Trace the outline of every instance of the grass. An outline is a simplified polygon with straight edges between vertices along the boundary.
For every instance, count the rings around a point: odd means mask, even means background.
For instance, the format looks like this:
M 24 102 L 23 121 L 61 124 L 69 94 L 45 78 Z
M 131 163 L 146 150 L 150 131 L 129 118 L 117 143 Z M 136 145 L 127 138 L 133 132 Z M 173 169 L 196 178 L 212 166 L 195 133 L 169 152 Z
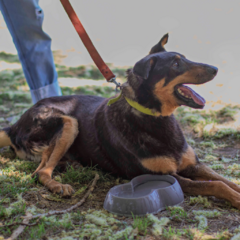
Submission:
M 25 172 L 15 171 L 14 171 L 10 168 L 6 168 L 2 169 L 2 174 L 0 180 L 1 185 L 0 186 L 0 195 L 3 196 L 13 198 L 17 196 L 17 195 L 25 192 L 30 190 L 29 189 L 34 185 L 34 181 L 36 181 L 30 177 L 32 176 L 26 174 Z
M 228 106 L 223 108 L 218 112 L 217 117 L 221 118 L 221 117 L 225 118 L 228 117 L 232 120 L 235 120 L 235 116 L 238 111 L 236 110 L 239 110 L 235 107 L 236 108 L 230 108 L 232 107 Z
M 81 94 L 90 95 L 94 95 L 108 98 L 113 96 L 117 94 L 116 93 L 113 89 L 112 87 L 106 87 L 108 86 L 103 87 L 95 86 L 86 86 L 82 87 L 78 87 L 74 88 L 64 87 L 61 88 L 63 95 L 77 95 Z
M 169 240 L 177 240 L 181 239 L 181 238 L 183 234 L 179 229 L 173 228 L 171 226 L 167 229 L 163 229 L 163 233 L 162 235 L 164 239 Z
M 200 141 L 200 146 L 207 147 L 214 149 L 216 148 L 216 144 L 212 141 L 202 141 L 201 143 Z
M 44 235 L 46 233 L 45 226 L 44 222 L 40 223 L 42 224 L 38 224 L 38 226 L 33 228 L 29 229 L 30 230 L 29 235 L 29 239 L 33 240 L 36 239 L 41 239 Z M 28 229 L 25 230 L 28 231 Z
M 224 164 L 220 164 L 218 163 L 216 164 L 215 164 L 208 166 L 214 170 L 221 170 L 225 168 Z
M 70 67 L 66 67 L 57 65 L 58 78 L 59 77 L 74 77 L 88 79 L 101 80 L 105 79 L 104 78 L 96 66 L 92 65 L 86 66 Z M 127 68 L 114 68 L 113 66 L 112 70 L 116 76 L 116 77 L 121 78 L 125 78 Z
M 140 235 L 144 235 L 144 236 L 146 235 L 148 230 L 146 229 L 152 224 L 147 217 L 142 217 L 134 216 L 132 213 L 133 221 L 132 225 L 135 230 L 137 228 Z
M 193 211 L 192 213 L 196 216 L 204 216 L 209 218 L 213 218 L 218 217 L 222 215 L 222 213 L 215 209 L 216 210 L 210 211 L 212 210 L 193 210 Z
M 3 61 L 11 63 L 20 63 L 18 56 L 14 54 L 4 53 L 6 52 L 0 52 L 0 61 Z
M 179 220 L 185 219 L 189 216 L 187 214 L 182 207 L 178 206 L 173 206 L 175 207 L 167 207 L 166 210 L 169 211 L 170 216 L 172 219 Z
M 108 178 L 108 174 L 105 174 L 100 171 L 98 171 L 96 167 L 88 167 L 74 168 L 73 166 L 69 165 L 67 168 L 65 173 L 63 174 L 62 175 L 62 182 L 65 183 L 81 183 L 79 184 L 85 183 L 89 183 L 94 177 L 97 171 L 100 177 L 99 181 L 106 181 Z
M 207 197 L 197 196 L 199 197 L 190 197 L 190 201 L 189 204 L 192 205 L 199 204 L 203 205 L 204 208 L 210 208 L 212 206 L 211 201 L 210 203 Z

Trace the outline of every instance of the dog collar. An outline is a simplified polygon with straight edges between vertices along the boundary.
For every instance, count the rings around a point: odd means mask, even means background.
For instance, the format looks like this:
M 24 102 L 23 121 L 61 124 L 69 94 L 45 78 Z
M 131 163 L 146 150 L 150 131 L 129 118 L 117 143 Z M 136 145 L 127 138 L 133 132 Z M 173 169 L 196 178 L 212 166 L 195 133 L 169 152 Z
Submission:
M 161 115 L 161 113 L 150 109 L 145 107 L 141 105 L 137 102 L 130 99 L 124 96 L 125 100 L 129 103 L 128 104 L 138 111 L 147 115 L 155 116 L 157 117 Z M 109 106 L 118 101 L 122 95 L 122 93 L 120 93 L 118 97 L 114 98 L 109 100 L 107 105 Z

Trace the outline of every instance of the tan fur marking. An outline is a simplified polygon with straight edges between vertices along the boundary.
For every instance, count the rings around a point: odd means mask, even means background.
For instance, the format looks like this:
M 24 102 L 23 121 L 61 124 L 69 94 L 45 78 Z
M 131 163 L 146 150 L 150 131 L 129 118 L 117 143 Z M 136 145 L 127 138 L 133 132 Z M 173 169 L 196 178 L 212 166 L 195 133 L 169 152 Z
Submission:
M 160 80 L 155 86 L 154 92 L 155 96 L 159 99 L 162 105 L 161 110 L 161 115 L 164 116 L 170 116 L 174 111 L 177 107 L 181 105 L 181 101 L 177 99 L 174 95 L 174 87 L 179 84 L 184 83 L 194 83 L 193 79 L 195 79 L 196 74 L 196 70 L 192 72 L 190 71 L 189 71 L 177 77 L 166 85 L 167 86 L 164 86 L 165 82 L 165 79 Z
M 20 159 L 27 160 L 27 155 L 25 151 L 21 150 L 17 150 L 15 146 L 11 146 L 15 149 L 16 156 L 17 155 Z
M 56 144 L 51 156 L 50 157 L 49 162 L 47 162 L 46 167 L 47 168 L 53 168 L 52 170 L 54 169 L 57 164 L 57 163 L 63 156 L 72 144 L 78 133 L 78 124 L 77 120 L 71 117 L 67 116 L 62 116 L 63 121 L 64 125 L 62 130 L 62 134 L 60 138 L 58 140 L 57 138 Z
M 54 148 L 54 144 L 50 144 L 50 146 L 43 151 L 42 154 L 41 162 L 38 167 L 34 172 L 32 175 L 32 178 L 35 174 L 35 173 L 42 169 L 44 166 L 45 168 L 46 163 L 49 159 L 49 158 L 52 153 Z
M 26 152 L 21 150 L 16 150 L 18 149 L 14 146 L 16 145 L 11 144 L 11 146 L 14 150 L 16 154 L 20 159 L 27 160 L 27 156 Z
M 7 135 L 5 131 L 0 131 L 0 148 L 7 146 L 10 146 L 11 145 L 11 141 L 9 136 Z
M 35 145 L 31 150 L 31 151 L 32 154 L 41 155 L 47 148 L 48 150 L 48 146 L 44 145 L 46 146 L 39 146 Z
M 196 156 L 194 151 L 191 146 L 188 146 L 187 151 L 184 153 L 182 155 L 181 163 L 179 167 L 178 168 L 178 172 L 183 170 L 187 167 L 191 165 L 195 165 L 197 163 L 196 160 Z
M 43 152 L 48 148 L 48 146 L 44 146 L 38 147 L 39 146 L 32 147 L 34 148 L 30 150 L 31 152 L 31 154 L 27 154 L 23 149 L 19 150 L 14 146 L 16 145 L 11 144 L 11 147 L 13 147 L 17 156 L 21 159 L 26 160 L 30 160 L 36 162 L 40 162 L 42 157 Z
M 157 172 L 165 174 L 172 173 L 176 173 L 177 169 L 177 165 L 175 159 L 171 157 L 163 156 L 162 157 L 158 157 L 145 159 L 141 160 L 141 164 L 147 169 L 152 171 L 153 172 Z
M 127 83 L 122 84 L 122 91 L 123 95 L 133 100 L 136 98 L 135 93 L 133 89 L 129 84 L 130 83 L 125 82 Z
M 165 79 L 161 79 L 155 86 L 154 93 L 156 96 L 160 101 L 162 105 L 161 108 L 161 112 L 162 116 L 170 116 L 179 105 L 177 102 L 177 100 L 173 94 L 175 84 L 173 84 L 169 83 L 168 85 L 164 87 Z
M 182 58 L 178 55 L 176 55 L 177 60 L 178 59 L 180 59 Z

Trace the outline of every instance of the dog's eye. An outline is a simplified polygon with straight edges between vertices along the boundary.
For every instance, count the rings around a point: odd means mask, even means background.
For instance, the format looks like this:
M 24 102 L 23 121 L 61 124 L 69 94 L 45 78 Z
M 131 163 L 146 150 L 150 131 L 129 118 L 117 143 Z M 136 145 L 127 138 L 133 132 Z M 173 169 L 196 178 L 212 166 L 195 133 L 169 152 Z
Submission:
M 178 68 L 179 66 L 178 62 L 175 62 L 173 65 L 174 68 Z

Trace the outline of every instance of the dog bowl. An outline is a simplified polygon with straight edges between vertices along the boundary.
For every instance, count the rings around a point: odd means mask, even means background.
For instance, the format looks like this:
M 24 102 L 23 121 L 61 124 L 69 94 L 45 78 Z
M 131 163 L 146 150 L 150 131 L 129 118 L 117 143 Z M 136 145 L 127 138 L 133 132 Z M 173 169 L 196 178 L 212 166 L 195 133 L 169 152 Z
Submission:
M 136 215 L 143 215 L 151 213 L 155 214 L 160 211 L 166 209 L 167 206 L 173 206 L 182 203 L 184 199 L 184 196 L 181 188 L 178 182 L 174 177 L 167 175 L 141 175 L 133 179 L 128 183 L 116 186 L 110 189 L 105 199 L 103 208 L 114 214 L 127 216 Z

